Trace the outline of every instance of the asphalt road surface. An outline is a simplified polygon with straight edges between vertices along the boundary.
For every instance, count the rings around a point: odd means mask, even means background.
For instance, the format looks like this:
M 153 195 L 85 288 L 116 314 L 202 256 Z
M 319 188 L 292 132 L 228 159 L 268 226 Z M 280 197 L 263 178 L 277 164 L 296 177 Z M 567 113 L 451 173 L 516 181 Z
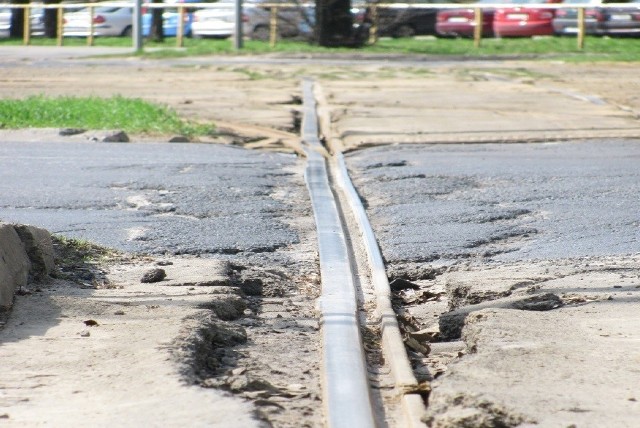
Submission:
M 297 233 L 282 221 L 284 213 L 290 210 L 287 189 L 300 187 L 300 183 L 291 178 L 296 175 L 297 161 L 295 155 L 262 153 L 217 145 L 175 144 L 41 143 L 18 143 L 4 142 L 0 147 L 0 216 L 4 221 L 37 224 L 56 234 L 87 240 L 109 247 L 131 252 L 181 254 L 233 254 L 241 252 L 268 252 L 298 241 Z M 276 192 L 281 200 L 273 197 Z
M 637 167 L 640 156 L 640 147 L 636 141 L 581 141 L 575 142 L 551 142 L 542 144 L 397 146 L 383 147 L 356 152 L 346 157 L 364 199 L 369 203 L 369 211 L 386 259 L 389 263 L 438 261 L 445 264 L 468 259 L 480 259 L 500 261 L 516 261 L 631 254 L 640 249 L 640 233 L 637 207 L 640 188 L 640 173 Z

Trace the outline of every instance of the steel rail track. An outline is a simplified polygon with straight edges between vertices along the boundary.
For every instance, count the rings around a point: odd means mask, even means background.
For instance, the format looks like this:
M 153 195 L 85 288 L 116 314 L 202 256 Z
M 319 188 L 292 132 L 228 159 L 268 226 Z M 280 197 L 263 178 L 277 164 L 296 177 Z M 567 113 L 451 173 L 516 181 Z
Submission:
M 303 80 L 303 116 L 301 133 L 307 159 L 305 178 L 312 202 L 318 235 L 322 293 L 319 301 L 323 346 L 323 366 L 322 373 L 323 399 L 326 425 L 330 427 L 372 427 L 382 425 L 381 421 L 376 421 L 376 413 L 373 407 L 358 316 L 357 292 L 353 277 L 355 272 L 349 258 L 349 252 L 353 252 L 345 236 L 347 225 L 343 224 L 338 207 L 340 203 L 331 186 L 330 171 L 335 177 L 338 185 L 356 221 L 358 234 L 362 237 L 374 290 L 376 303 L 376 315 L 382 334 L 382 346 L 384 355 L 390 366 L 396 391 L 401 401 L 404 427 L 424 426 L 420 419 L 425 410 L 419 384 L 414 375 L 405 350 L 395 313 L 391 305 L 391 293 L 382 257 L 364 208 L 351 181 L 342 154 L 330 156 L 321 143 L 314 83 L 310 80 Z
M 304 113 L 302 125 L 302 138 L 306 146 L 307 164 L 305 172 L 305 179 L 311 198 L 318 235 L 321 281 L 322 292 L 320 302 L 323 354 L 322 380 L 325 421 L 329 427 L 375 427 L 374 414 L 370 395 L 364 354 L 357 315 L 356 293 L 345 235 L 335 200 L 330 185 L 324 157 L 321 153 L 322 147 L 319 141 L 315 107 L 309 81 L 304 82 Z

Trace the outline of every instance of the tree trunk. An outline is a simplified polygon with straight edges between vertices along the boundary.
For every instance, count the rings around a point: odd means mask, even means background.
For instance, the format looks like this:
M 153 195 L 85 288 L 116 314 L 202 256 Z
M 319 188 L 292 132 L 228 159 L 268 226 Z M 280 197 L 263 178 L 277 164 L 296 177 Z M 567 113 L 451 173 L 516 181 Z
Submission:
M 152 8 L 151 11 L 152 18 L 151 21 L 151 26 L 148 37 L 151 41 L 163 43 L 164 41 L 163 16 L 164 9 L 160 8 Z M 163 0 L 152 0 L 152 3 L 163 3 Z
M 24 34 L 24 9 L 20 8 L 13 8 L 12 11 L 10 33 L 10 37 L 15 37 L 22 38 Z M 30 0 L 14 0 L 11 4 L 28 4 Z
M 44 24 L 44 36 L 50 38 L 57 38 L 57 29 L 58 9 L 44 9 L 44 16 L 43 20 Z M 51 4 L 60 4 L 62 0 L 44 0 L 44 5 Z
M 316 0 L 316 28 L 317 34 L 316 38 L 319 44 L 326 47 L 349 46 L 353 45 L 352 29 L 353 21 L 351 14 L 351 5 L 350 0 Z

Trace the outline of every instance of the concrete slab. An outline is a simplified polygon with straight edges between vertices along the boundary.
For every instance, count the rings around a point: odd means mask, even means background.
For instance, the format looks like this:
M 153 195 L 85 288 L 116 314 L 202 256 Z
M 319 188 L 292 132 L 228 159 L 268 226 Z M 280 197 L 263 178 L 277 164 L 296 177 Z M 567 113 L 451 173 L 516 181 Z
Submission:
M 326 107 L 331 118 L 331 136 L 336 144 L 348 150 L 364 145 L 407 143 L 483 142 L 517 142 L 559 140 L 581 138 L 640 137 L 640 126 L 633 111 L 625 111 L 598 98 L 560 91 L 551 87 L 537 86 L 525 81 L 471 79 L 465 76 L 435 73 L 428 78 L 400 80 L 366 79 L 359 81 L 327 81 L 322 83 L 324 96 L 330 105 Z
M 487 309 L 472 313 L 467 320 L 464 332 L 464 339 L 473 351 L 451 366 L 450 371 L 435 383 L 429 410 L 432 427 L 468 426 L 534 426 L 539 427 L 598 426 L 635 427 L 640 417 L 640 398 L 637 387 L 640 382 L 640 353 L 638 349 L 640 322 L 637 317 L 638 301 L 615 300 L 592 303 L 582 307 L 568 307 L 554 311 L 541 313 L 503 309 Z
M 26 252 L 32 264 L 30 272 L 33 279 L 37 281 L 45 279 L 54 269 L 54 252 L 52 240 L 50 233 L 45 229 L 29 225 L 14 225 L 15 229 L 19 236 L 24 246 Z
M 7 310 L 12 307 L 15 290 L 27 284 L 29 271 L 31 267 L 31 263 L 20 238 L 13 225 L 5 223 L 0 223 L 0 309 Z

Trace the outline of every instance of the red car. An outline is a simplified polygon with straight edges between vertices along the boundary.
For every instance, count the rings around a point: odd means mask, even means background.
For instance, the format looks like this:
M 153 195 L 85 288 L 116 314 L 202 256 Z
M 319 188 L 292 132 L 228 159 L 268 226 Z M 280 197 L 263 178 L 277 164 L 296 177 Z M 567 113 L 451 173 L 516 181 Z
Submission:
M 523 6 L 517 6 L 495 10 L 493 24 L 493 30 L 496 37 L 523 37 L 553 35 L 554 33 L 552 22 L 555 15 L 555 9 L 531 6 L 537 4 L 560 3 L 561 0 L 517 0 L 513 2 Z
M 458 9 L 444 9 L 438 12 L 436 19 L 436 33 L 441 36 L 446 37 L 471 37 L 474 35 L 475 23 L 475 10 L 472 8 L 462 8 Z M 493 37 L 493 24 L 495 9 L 491 8 L 482 8 L 483 21 L 482 22 L 482 37 Z M 477 4 L 496 4 L 498 0 L 480 0 Z M 499 1 L 499 3 L 512 3 L 508 0 L 503 1 Z

